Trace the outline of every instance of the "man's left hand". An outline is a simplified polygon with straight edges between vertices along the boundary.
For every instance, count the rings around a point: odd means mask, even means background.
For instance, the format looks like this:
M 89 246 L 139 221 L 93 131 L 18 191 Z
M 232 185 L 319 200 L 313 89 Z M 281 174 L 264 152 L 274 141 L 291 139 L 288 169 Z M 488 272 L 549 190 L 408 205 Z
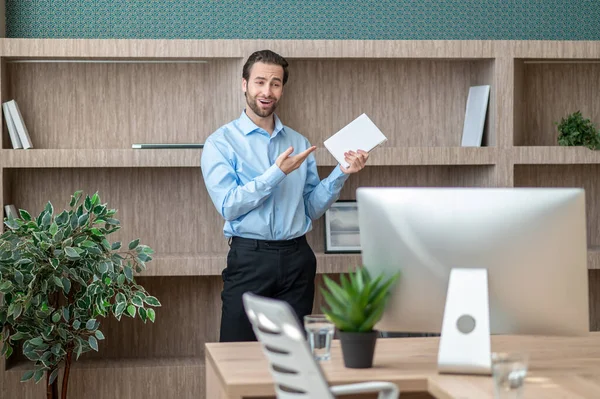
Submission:
M 340 165 L 341 171 L 347 174 L 355 173 L 363 169 L 369 156 L 368 152 L 361 150 L 356 151 L 358 152 L 351 151 L 345 152 L 345 160 L 349 164 L 348 168 L 344 168 L 344 167 Z

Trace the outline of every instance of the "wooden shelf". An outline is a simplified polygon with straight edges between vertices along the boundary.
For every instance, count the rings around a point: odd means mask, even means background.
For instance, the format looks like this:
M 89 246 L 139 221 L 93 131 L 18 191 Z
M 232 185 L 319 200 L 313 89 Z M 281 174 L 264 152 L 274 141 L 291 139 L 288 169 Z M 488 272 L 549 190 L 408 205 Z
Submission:
M 3 160 L 3 166 L 9 168 L 65 168 L 78 167 L 82 168 L 115 167 L 200 167 L 201 149 L 33 149 L 23 150 L 5 149 L 0 151 L 0 156 Z
M 201 149 L 35 149 L 23 150 L 5 149 L 0 151 L 0 156 L 3 160 L 3 166 L 7 168 L 57 168 L 78 167 L 82 168 L 113 167 L 200 167 Z M 413 147 L 397 148 L 384 147 L 375 149 L 371 154 L 368 162 L 368 166 L 419 165 L 494 165 L 497 161 L 497 149 L 492 147 L 471 148 L 451 147 Z M 319 148 L 316 153 L 317 162 L 319 166 L 334 166 L 338 164 L 325 148 Z
M 403 40 L 269 40 L 257 39 L 235 40 L 211 39 L 201 40 L 161 39 L 30 39 L 8 38 L 0 40 L 0 46 L 3 56 L 18 59 L 99 59 L 125 58 L 155 60 L 184 59 L 237 58 L 242 60 L 258 48 L 270 48 L 276 51 L 284 52 L 287 59 L 304 58 L 444 58 L 466 60 L 492 57 L 496 48 L 495 41 L 474 41 L 430 40 L 423 41 Z
M 139 274 L 141 276 L 220 276 L 223 269 L 226 265 L 227 253 L 214 253 L 212 254 L 186 254 L 156 255 L 151 262 L 148 263 L 146 271 Z M 332 254 L 316 253 L 317 260 L 318 274 L 329 273 L 342 273 L 357 265 L 361 262 L 361 254 Z
M 600 151 L 591 150 L 585 147 L 544 146 L 524 146 L 520 147 L 514 147 L 513 151 L 514 153 L 513 159 L 515 164 L 596 164 L 600 163 Z
M 213 254 L 189 254 L 161 255 L 155 256 L 153 260 L 147 265 L 147 270 L 138 275 L 143 276 L 220 276 L 222 271 L 226 264 L 226 253 L 215 253 Z M 318 269 L 317 274 L 329 274 L 344 273 L 361 263 L 362 259 L 361 254 L 332 254 L 316 253 Z M 590 247 L 588 251 L 588 269 L 600 269 L 600 246 Z

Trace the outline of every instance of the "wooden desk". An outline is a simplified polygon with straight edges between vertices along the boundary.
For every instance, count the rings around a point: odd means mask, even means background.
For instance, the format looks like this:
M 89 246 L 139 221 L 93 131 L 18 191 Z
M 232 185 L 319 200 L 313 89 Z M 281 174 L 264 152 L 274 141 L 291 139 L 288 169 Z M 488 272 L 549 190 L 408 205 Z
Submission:
M 326 379 L 333 385 L 373 380 L 391 381 L 397 384 L 402 392 L 427 392 L 437 399 L 478 399 L 493 398 L 491 376 L 473 376 L 441 375 L 437 373 L 436 366 L 439 337 L 423 338 L 390 338 L 378 340 L 373 369 L 347 369 L 343 365 L 339 340 L 334 340 L 332 346 L 332 360 L 321 363 Z M 530 354 L 530 365 L 523 398 L 544 399 L 567 399 L 600 398 L 600 334 L 592 333 L 586 337 L 492 336 L 492 351 L 523 351 Z M 206 365 L 207 399 L 233 399 L 267 397 L 275 396 L 266 358 L 257 342 L 249 343 L 206 343 Z

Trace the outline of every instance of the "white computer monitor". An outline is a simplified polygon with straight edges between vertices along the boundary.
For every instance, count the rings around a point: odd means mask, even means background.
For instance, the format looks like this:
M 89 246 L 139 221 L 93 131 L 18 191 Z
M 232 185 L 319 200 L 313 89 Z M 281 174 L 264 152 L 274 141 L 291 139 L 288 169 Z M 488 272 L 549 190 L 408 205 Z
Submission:
M 362 188 L 356 191 L 363 265 L 374 275 L 401 273 L 382 318 L 376 327 L 383 331 L 422 332 L 441 333 L 438 367 L 441 372 L 490 374 L 490 334 L 582 335 L 589 334 L 587 244 L 584 189 L 573 188 Z

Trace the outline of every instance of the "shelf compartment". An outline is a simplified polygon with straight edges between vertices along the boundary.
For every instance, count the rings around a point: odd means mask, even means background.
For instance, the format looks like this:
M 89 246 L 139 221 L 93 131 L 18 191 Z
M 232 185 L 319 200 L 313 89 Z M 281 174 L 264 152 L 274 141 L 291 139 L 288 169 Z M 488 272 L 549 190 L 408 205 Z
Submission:
M 290 79 L 286 86 L 284 98 L 278 108 L 278 113 L 284 123 L 306 136 L 312 144 L 320 146 L 322 142 L 361 114 L 365 112 L 389 139 L 382 147 L 449 147 L 460 146 L 468 94 L 470 86 L 489 84 L 491 89 L 484 140 L 484 145 L 494 147 L 496 142 L 495 122 L 496 114 L 495 59 L 489 59 L 325 59 L 290 59 Z
M 581 111 L 583 117 L 591 120 L 596 126 L 600 126 L 600 101 L 597 94 L 600 90 L 600 64 L 598 59 L 581 60 L 567 59 L 560 60 L 546 59 L 514 59 L 515 65 L 514 80 L 515 84 L 514 101 L 514 146 L 558 146 L 558 130 L 555 122 L 560 123 L 561 119 L 577 111 Z
M 14 150 L 6 149 L 0 151 L 0 155 L 4 167 L 13 168 L 90 168 L 117 167 L 123 168 L 136 167 L 186 167 L 199 168 L 202 149 L 42 149 Z M 497 148 L 481 147 L 475 148 L 465 147 L 380 147 L 372 151 L 366 166 L 423 165 L 492 165 L 497 163 Z M 316 158 L 318 165 L 327 166 L 334 166 L 338 163 L 324 147 L 316 150 Z
M 90 360 L 82 358 L 73 362 L 69 382 L 69 397 L 83 398 L 88 397 L 117 398 L 133 397 L 142 397 L 152 399 L 175 397 L 188 397 L 205 398 L 205 382 L 203 377 L 205 372 L 205 362 L 203 357 L 151 357 L 136 359 L 119 358 L 111 359 L 96 359 Z M 30 361 L 18 364 L 3 374 L 3 387 L 6 392 L 11 392 L 10 397 L 21 398 L 37 398 L 45 397 L 45 384 L 24 383 L 20 382 L 21 375 L 29 369 Z M 62 369 L 58 377 L 62 380 Z
M 157 254 L 180 253 L 207 253 L 223 252 L 227 251 L 227 243 L 222 233 L 223 221 L 214 206 L 206 190 L 199 167 L 195 168 L 122 168 L 114 167 L 92 168 L 4 168 L 3 181 L 5 192 L 3 204 L 13 204 L 18 209 L 26 209 L 33 215 L 38 215 L 43 209 L 47 201 L 52 202 L 57 213 L 67 207 L 71 195 L 79 189 L 90 195 L 98 191 L 101 201 L 117 211 L 115 216 L 121 223 L 121 229 L 108 237 L 110 242 L 120 241 L 124 243 L 139 238 L 141 243 L 150 246 Z
M 18 63 L 5 62 L 6 79 L 3 83 L 5 100 L 16 99 L 35 148 L 46 149 L 91 148 L 130 148 L 133 143 L 189 142 L 202 143 L 208 136 L 222 125 L 239 116 L 243 108 L 244 100 L 239 83 L 242 65 L 239 59 L 217 59 L 204 63 L 64 63 L 60 62 Z M 5 139 L 4 148 L 12 148 Z
M 590 267 L 594 269 L 597 262 L 597 250 L 600 243 L 600 204 L 597 199 L 600 198 L 600 186 L 598 176 L 600 176 L 600 164 L 589 165 L 585 164 L 572 165 L 572 164 L 546 164 L 542 165 L 514 165 L 514 183 L 515 187 L 569 187 L 584 188 L 585 192 L 586 217 L 588 248 L 593 248 L 591 252 L 591 258 L 592 262 Z

